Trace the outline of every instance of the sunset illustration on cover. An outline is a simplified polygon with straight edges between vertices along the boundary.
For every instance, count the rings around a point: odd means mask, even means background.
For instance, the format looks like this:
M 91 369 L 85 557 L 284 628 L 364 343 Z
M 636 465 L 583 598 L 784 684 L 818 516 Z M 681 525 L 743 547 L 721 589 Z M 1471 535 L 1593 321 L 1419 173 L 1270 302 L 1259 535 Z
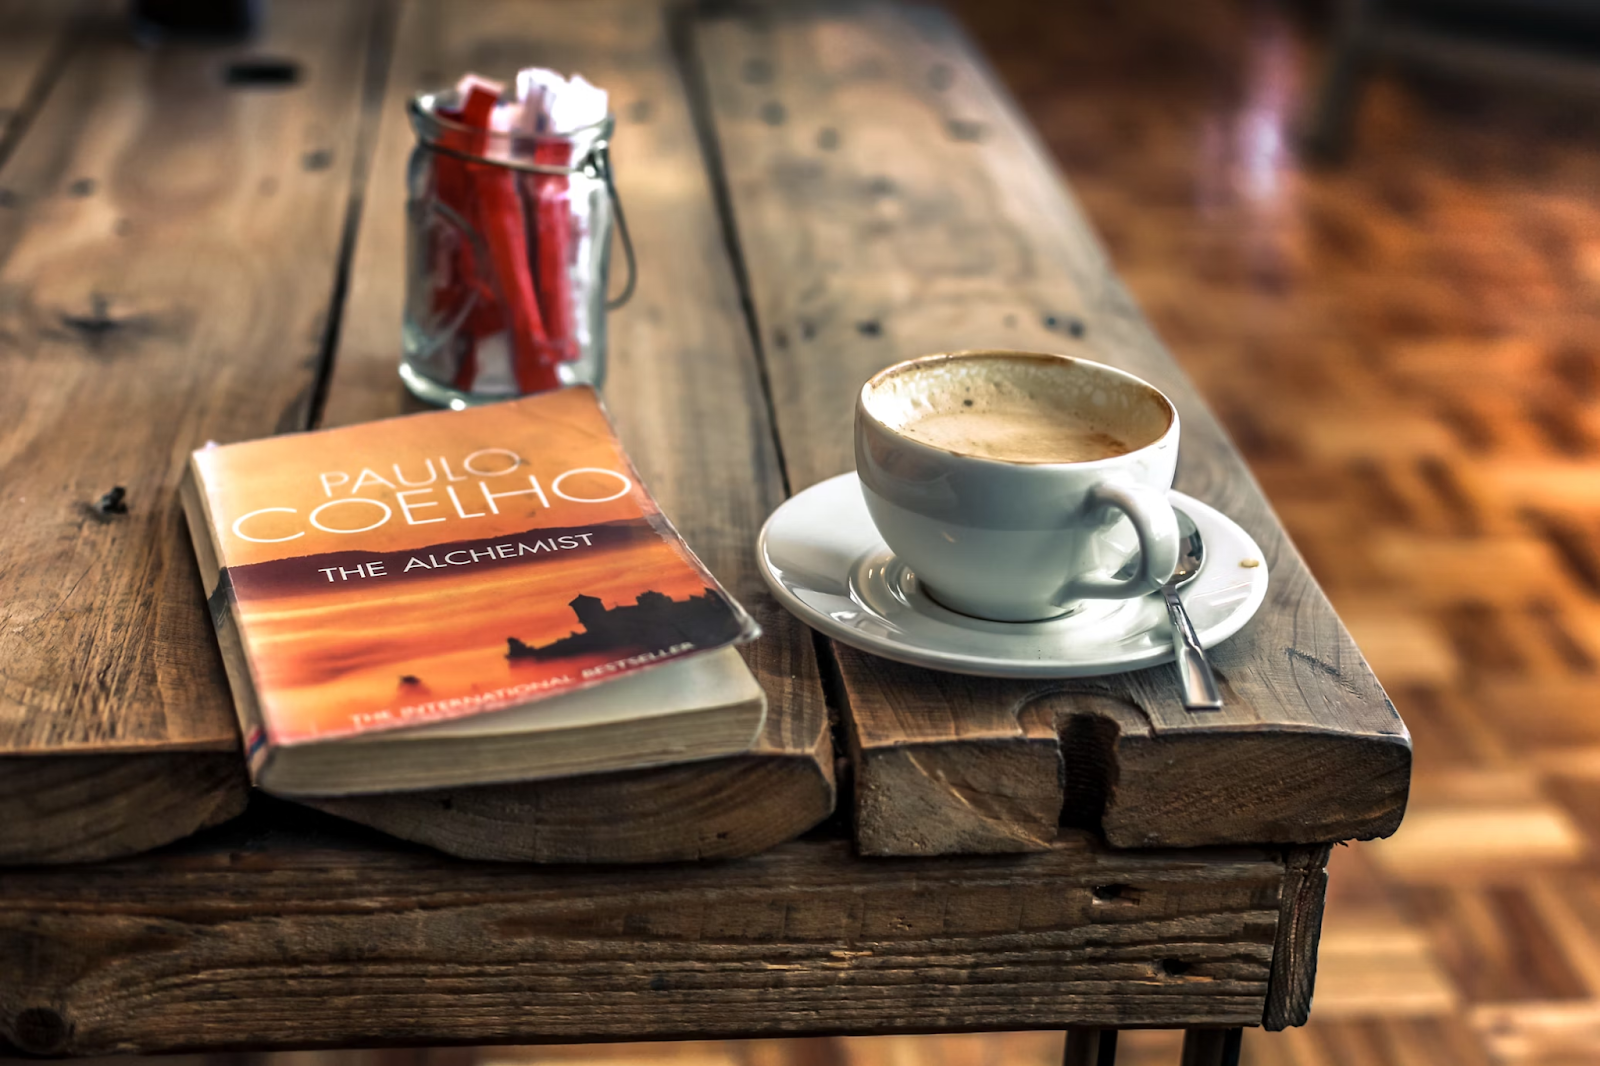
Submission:
M 193 455 L 220 560 L 233 592 L 254 686 L 273 745 L 449 718 L 529 702 L 755 635 L 753 624 L 683 544 L 639 482 L 592 389 L 578 387 L 461 412 L 432 412 L 378 423 L 204 449 Z

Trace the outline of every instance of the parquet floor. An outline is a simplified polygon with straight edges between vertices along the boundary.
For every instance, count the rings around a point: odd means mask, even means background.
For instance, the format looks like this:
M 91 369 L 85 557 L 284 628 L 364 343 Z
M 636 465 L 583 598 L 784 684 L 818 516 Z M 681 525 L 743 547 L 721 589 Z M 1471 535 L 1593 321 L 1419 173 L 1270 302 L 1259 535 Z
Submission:
M 1363 109 L 1354 159 L 1335 172 L 1307 172 L 1290 147 L 1315 72 L 1315 37 L 1279 6 L 1245 0 L 1031 3 L 1021 0 L 952 0 L 1057 155 L 1137 298 L 1226 422 L 1413 731 L 1416 748 L 1415 798 L 1403 828 L 1393 840 L 1336 850 L 1312 1025 L 1283 1034 L 1247 1033 L 1245 1062 L 1286 1066 L 1600 1063 L 1600 388 L 1600 120 L 1594 100 L 1524 96 L 1509 88 L 1379 77 Z M 272 1055 L 275 1066 L 1056 1066 L 1062 1037 L 1050 1034 Z M 1177 1034 L 1126 1033 L 1123 1063 L 1177 1063 Z
M 1238 440 L 1279 512 L 1413 731 L 1417 764 L 1411 811 L 1393 840 L 1337 850 L 1312 1025 L 1295 1033 L 1247 1035 L 1246 1059 L 1257 1064 L 1600 1063 L 1600 415 L 1600 107 L 1594 99 L 1529 96 L 1511 86 L 1383 76 L 1372 85 L 1349 164 L 1320 174 L 1297 162 L 1292 139 L 1317 73 L 1314 39 L 1277 4 L 1239 2 L 1024 5 L 963 0 L 956 4 L 1060 160 L 1131 289 Z

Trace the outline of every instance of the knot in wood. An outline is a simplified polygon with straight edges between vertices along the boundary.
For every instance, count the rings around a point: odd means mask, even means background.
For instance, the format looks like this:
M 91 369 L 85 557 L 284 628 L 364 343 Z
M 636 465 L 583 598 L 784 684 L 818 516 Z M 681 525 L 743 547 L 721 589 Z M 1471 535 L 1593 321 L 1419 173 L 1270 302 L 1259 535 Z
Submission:
M 26 1054 L 51 1055 L 58 1054 L 65 1050 L 71 1027 L 58 1011 L 45 1007 L 29 1007 L 18 1012 L 9 1028 L 11 1043 Z
M 300 64 L 292 59 L 272 57 L 255 57 L 230 63 L 223 71 L 223 81 L 227 86 L 239 88 L 268 88 L 290 86 L 300 81 Z M 428 79 L 430 84 L 438 79 Z
M 123 325 L 122 321 L 109 314 L 110 300 L 102 293 L 92 293 L 90 297 L 90 311 L 86 314 L 62 313 L 60 317 L 62 324 L 91 337 L 101 336 Z

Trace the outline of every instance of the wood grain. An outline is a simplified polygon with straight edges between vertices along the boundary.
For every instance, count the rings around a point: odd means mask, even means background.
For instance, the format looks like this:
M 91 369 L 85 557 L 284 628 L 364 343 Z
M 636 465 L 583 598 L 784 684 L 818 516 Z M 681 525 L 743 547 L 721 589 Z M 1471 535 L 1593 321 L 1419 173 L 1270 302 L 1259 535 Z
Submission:
M 464 858 L 559 863 L 641 863 L 734 858 L 755 854 L 800 835 L 833 812 L 833 770 L 824 733 L 809 747 L 780 748 L 771 741 L 741 757 L 624 773 L 599 774 L 529 783 L 307 801 L 319 809 Z
M 1214 652 L 1227 706 L 1219 715 L 1184 712 L 1171 666 L 1108 679 L 1089 690 L 1036 683 L 977 681 L 840 652 L 858 804 L 858 843 L 869 854 L 926 854 L 954 850 L 1028 851 L 1049 845 L 1052 807 L 1094 805 L 1095 780 L 1103 782 L 1106 838 L 1118 847 L 1272 840 L 1305 843 L 1386 835 L 1400 823 L 1409 779 L 1410 747 L 1406 729 L 1292 545 L 1235 448 L 1133 304 L 1034 135 L 947 15 L 931 9 L 870 4 L 844 8 L 767 9 L 707 19 L 695 33 L 739 243 L 746 266 L 792 490 L 851 469 L 851 421 L 854 392 L 870 373 L 901 358 L 971 347 L 1008 347 L 1086 355 L 1134 371 L 1162 388 L 1180 408 L 1184 437 L 1177 486 L 1232 515 L 1262 544 L 1273 579 L 1268 601 L 1249 627 Z M 1064 745 L 1057 759 L 1027 707 L 1048 694 L 1059 722 L 1104 717 L 1105 696 L 1122 703 L 1110 765 L 1086 765 Z M 1063 761 L 1086 773 L 1062 775 Z
M 244 809 L 246 795 L 239 755 L 233 751 L 164 751 L 132 757 L 123 754 L 0 757 L 0 864 L 84 862 L 117 857 L 153 848 L 230 818 Z
M 739 862 L 648 869 L 477 864 L 363 843 L 356 837 L 240 825 L 154 855 L 103 866 L 92 880 L 66 869 L 15 870 L 0 875 L 1 1037 L 15 1049 L 42 1055 L 219 1048 L 619 1039 L 800 1033 L 926 1031 L 1124 1024 L 1255 1024 L 1262 1017 L 1285 870 L 1280 858 L 1260 850 L 1114 853 L 1083 833 L 1067 833 L 1048 851 L 1029 856 L 861 861 L 844 841 L 795 841 Z
M 403 106 L 411 92 L 436 87 L 442 73 L 468 69 L 507 78 L 520 66 L 542 64 L 582 74 L 608 90 L 619 124 L 612 156 L 640 267 L 637 292 L 631 303 L 611 317 L 606 402 L 643 478 L 694 550 L 763 626 L 764 636 L 743 651 L 769 698 L 768 726 L 755 749 L 746 755 L 683 767 L 515 785 L 318 802 L 324 810 L 470 858 L 637 862 L 749 855 L 797 835 L 828 816 L 834 806 L 833 749 L 810 633 L 774 603 L 756 573 L 753 546 L 760 523 L 783 497 L 782 477 L 749 334 L 661 7 L 654 4 L 497 3 L 474 6 L 472 19 L 447 17 L 444 4 L 416 0 L 402 19 L 324 422 L 332 426 L 396 414 L 411 407 L 396 377 L 403 280 L 404 167 L 413 142 Z
M 43 803 L 30 790 L 46 779 L 81 809 L 3 832 L 0 861 L 97 857 L 152 846 L 239 811 L 246 795 L 242 766 L 218 760 L 237 751 L 237 729 L 175 496 L 186 452 L 210 439 L 233 440 L 303 427 L 334 287 L 373 7 L 366 3 L 332 6 L 292 1 L 276 5 L 257 48 L 297 61 L 301 77 L 293 87 L 264 91 L 226 89 L 220 72 L 239 49 L 141 48 L 127 39 L 120 7 L 89 22 L 47 99 L 0 171 L 0 182 L 15 199 L 0 235 L 0 407 L 5 411 L 0 438 L 0 537 L 9 547 L 0 563 L 0 758 L 0 824 Z M 126 513 L 101 513 L 95 503 L 115 485 L 126 486 Z M 58 768 L 23 768 L 23 760 L 71 760 Z M 133 759 L 134 765 L 103 773 L 111 759 Z
M 1326 871 L 1332 845 L 1291 848 L 1284 853 L 1285 879 L 1280 899 L 1280 910 L 1263 1026 L 1270 1031 L 1280 1031 L 1288 1027 L 1304 1025 L 1309 1017 L 1317 969 L 1317 961 L 1328 879 Z
M 4 147 L 15 130 L 20 130 L 31 117 L 31 105 L 43 99 L 53 82 L 63 51 L 72 41 L 71 29 L 83 5 L 78 3 L 60 3 L 47 0 L 0 0 L 0 162 L 4 162 Z

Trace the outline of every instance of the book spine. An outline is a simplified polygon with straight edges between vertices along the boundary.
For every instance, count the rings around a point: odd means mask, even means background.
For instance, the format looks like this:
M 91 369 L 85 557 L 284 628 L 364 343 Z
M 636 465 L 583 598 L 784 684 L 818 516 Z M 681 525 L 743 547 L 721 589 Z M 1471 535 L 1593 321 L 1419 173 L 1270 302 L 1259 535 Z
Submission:
M 245 754 L 252 783 L 257 785 L 272 751 L 270 738 L 259 703 L 240 629 L 232 583 L 225 569 L 219 565 L 220 551 L 215 539 L 215 527 L 197 469 L 191 457 L 181 485 L 180 495 L 207 602 L 216 633 L 237 716 L 244 740 Z

